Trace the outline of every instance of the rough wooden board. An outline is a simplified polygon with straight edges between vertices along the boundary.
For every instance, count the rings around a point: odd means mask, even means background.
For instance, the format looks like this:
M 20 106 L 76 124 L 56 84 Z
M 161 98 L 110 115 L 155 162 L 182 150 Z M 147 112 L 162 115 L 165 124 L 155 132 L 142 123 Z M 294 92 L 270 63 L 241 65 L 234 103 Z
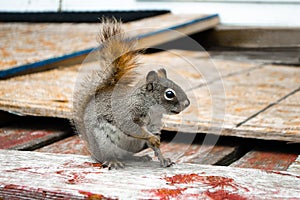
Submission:
M 271 170 L 286 171 L 289 167 L 295 161 L 298 156 L 299 155 L 295 154 L 280 152 L 265 151 L 257 149 L 249 152 L 247 154 L 237 161 L 230 165 L 232 167 L 251 168 L 267 170 Z
M 85 144 L 81 138 L 77 135 L 70 137 L 67 138 L 54 143 L 47 146 L 45 146 L 34 151 L 40 152 L 51 153 L 69 154 L 86 155 L 90 155 L 90 154 Z
M 169 158 L 176 163 L 184 163 L 207 164 L 215 164 L 226 156 L 230 154 L 237 149 L 235 147 L 216 145 L 215 146 L 211 145 L 192 144 L 169 142 L 162 142 L 161 146 L 161 150 L 164 156 Z M 74 136 L 70 137 L 54 143 L 36 150 L 34 150 L 38 152 L 53 153 L 69 154 L 86 155 L 90 155 L 82 139 L 79 138 L 77 134 Z M 154 155 L 153 150 L 149 149 L 145 149 L 145 150 L 136 154 L 137 156 L 150 155 L 154 160 Z
M 164 156 L 170 158 L 173 162 L 178 163 L 187 163 L 204 164 L 211 165 L 216 163 L 228 155 L 235 151 L 235 147 L 222 146 L 218 145 L 213 146 L 213 145 L 190 144 L 177 143 L 171 142 L 173 143 L 162 143 L 161 148 L 161 150 Z M 138 156 L 147 155 L 148 155 L 154 159 L 154 155 L 152 150 L 151 149 L 147 149 L 137 154 Z
M 192 102 L 190 106 L 181 116 L 183 118 L 178 118 L 178 116 L 165 116 L 165 128 L 168 130 L 175 130 L 180 128 L 189 132 L 189 130 L 201 132 L 220 134 L 219 128 L 223 127 L 221 134 L 225 135 L 237 136 L 255 138 L 294 141 L 298 141 L 300 137 L 299 132 L 299 97 L 293 95 L 286 99 L 295 98 L 294 103 L 289 105 L 289 109 L 285 108 L 286 112 L 281 115 L 274 113 L 271 108 L 267 116 L 262 115 L 263 113 L 258 116 L 261 121 L 254 121 L 251 127 L 246 125 L 256 118 L 239 127 L 235 127 L 242 122 L 271 104 L 298 88 L 300 84 L 300 72 L 299 68 L 275 66 L 270 66 L 266 65 L 246 72 L 229 76 L 223 78 L 223 82 L 225 90 L 225 96 L 220 96 L 216 95 L 214 100 L 218 100 L 219 104 L 213 105 L 211 95 L 207 87 L 202 87 L 188 92 Z M 224 104 L 222 108 L 225 113 L 224 118 L 217 115 L 213 116 L 212 111 L 218 111 L 218 106 L 222 106 L 222 100 Z M 278 120 L 280 120 L 280 124 L 275 125 Z M 289 115 L 285 114 L 290 111 Z M 224 124 L 221 123 L 224 119 Z
M 300 142 L 299 131 L 300 133 L 300 118 L 299 114 L 300 108 L 300 90 L 294 94 L 288 97 L 281 102 L 255 117 L 251 119 L 237 129 L 237 131 L 242 130 L 248 131 L 250 135 L 252 131 L 253 132 L 259 132 L 262 136 L 262 134 L 267 135 L 271 138 L 273 136 L 277 135 L 276 139 L 283 139 L 289 137 L 291 142 Z M 298 79 L 293 79 L 293 76 L 287 77 L 287 79 L 290 79 L 300 86 L 300 74 L 297 72 Z M 291 85 L 293 83 L 286 83 Z
M 16 149 L 20 150 L 37 148 L 37 147 L 42 145 L 48 142 L 57 140 L 68 135 L 70 130 L 66 123 L 64 123 L 56 119 L 26 119 L 21 120 L 9 124 L 0 128 L 0 149 Z
M 102 198 L 133 199 L 167 199 L 171 198 L 182 199 L 225 199 L 299 199 L 299 191 L 300 177 L 291 172 L 265 171 L 260 170 L 188 164 L 178 164 L 170 168 L 160 168 L 158 162 L 134 163 L 128 163 L 126 169 L 116 170 L 112 170 L 102 169 L 101 165 L 95 163 L 90 158 L 85 156 L 57 154 L 48 154 L 33 152 L 27 152 L 5 151 L 1 150 L 0 155 L 1 170 L 0 177 L 0 198 L 8 199 L 24 197 L 22 198 L 38 199 L 42 198 L 53 199 L 62 198 L 67 199 Z
M 287 170 L 288 171 L 295 172 L 293 173 L 298 173 L 300 176 L 300 154 L 295 161 L 295 162 L 292 163 Z
M 76 79 L 77 71 L 80 66 L 76 66 L 67 68 L 55 69 L 50 71 L 12 78 L 7 80 L 0 80 L 0 98 L 2 110 L 8 111 L 12 111 L 21 115 L 49 116 L 56 117 L 64 117 L 68 116 L 72 107 L 71 99 L 72 101 L 72 95 Z
M 259 65 L 251 63 L 244 63 L 232 61 L 218 60 L 214 60 L 215 66 L 214 66 L 206 53 L 182 51 L 172 51 L 143 56 L 141 60 L 147 64 L 140 69 L 142 77 L 149 69 L 164 67 L 167 69 L 170 78 L 181 85 L 186 91 L 191 101 L 191 106 L 181 114 L 176 116 L 165 116 L 164 121 L 166 130 L 180 130 L 190 132 L 221 133 L 217 131 L 223 128 L 222 134 L 227 135 L 256 138 L 295 141 L 299 140 L 299 119 L 297 114 L 299 109 L 299 100 L 293 95 L 286 99 L 295 98 L 294 103 L 289 106 L 287 111 L 291 110 L 290 118 L 285 115 L 273 115 L 270 107 L 268 117 L 262 117 L 262 122 L 257 121 L 252 125 L 248 125 L 253 119 L 239 127 L 235 127 L 250 117 L 289 93 L 299 87 L 300 83 L 300 68 L 280 66 Z M 0 109 L 25 114 L 43 116 L 50 116 L 68 118 L 72 107 L 72 94 L 79 66 L 74 66 L 31 75 L 13 78 L 5 81 L 0 81 Z M 215 73 L 209 74 L 210 70 L 216 68 L 222 78 L 222 82 L 218 78 Z M 211 88 L 221 89 L 223 83 L 225 91 L 222 95 L 222 90 L 218 90 L 212 94 Z M 273 126 L 280 119 L 285 126 Z M 98 63 L 85 63 L 84 65 L 94 65 Z M 213 105 L 213 100 L 218 103 Z M 262 112 L 258 117 L 262 116 Z
M 299 47 L 300 43 L 300 31 L 299 27 L 270 27 L 264 26 L 266 27 L 234 26 L 230 26 L 218 25 L 214 30 L 210 31 L 210 37 L 208 37 L 209 43 L 216 47 L 216 46 L 220 47 L 239 48 L 278 48 Z
M 287 65 L 298 66 L 300 65 L 300 61 L 298 56 L 299 54 L 299 47 L 294 47 L 296 48 L 292 48 L 272 49 L 274 48 L 266 49 L 258 49 L 236 50 L 229 50 L 225 49 L 225 50 L 212 51 L 210 55 L 214 58 L 228 59 L 246 62 L 252 62 L 268 64 Z
M 6 80 L 0 80 L 0 109 L 26 115 L 45 116 L 68 118 L 72 107 L 72 95 L 78 72 L 80 65 L 70 67 L 54 69 L 50 71 L 17 77 Z M 203 71 L 209 75 L 207 68 L 214 67 L 225 77 L 233 73 L 242 73 L 257 67 L 257 65 L 245 63 L 227 61 L 216 61 L 216 66 L 213 65 L 207 54 L 202 52 L 180 51 L 173 51 L 169 52 L 164 52 L 153 55 L 143 55 L 140 61 L 147 64 L 139 70 L 142 76 L 149 70 L 155 68 L 165 67 L 168 71 L 169 76 L 177 82 L 181 84 L 184 89 L 189 89 L 213 80 L 217 78 L 215 72 L 210 76 L 208 75 L 203 78 L 202 74 L 197 71 L 200 67 L 200 72 Z M 98 63 L 84 63 L 81 67 L 87 67 L 91 65 L 97 65 Z
M 67 23 L 55 24 L 51 24 L 9 23 L 0 23 L 0 55 L 1 59 L 0 64 L 0 69 L 2 70 L 55 57 L 61 56 L 81 50 L 93 48 L 97 47 L 97 36 L 99 29 L 99 24 L 86 24 L 82 23 L 78 24 Z M 182 36 L 182 35 L 174 33 L 169 34 L 163 31 L 170 27 L 184 34 L 190 34 L 214 27 L 219 23 L 219 18 L 215 16 L 203 21 L 201 20 L 209 15 L 180 15 L 166 14 L 124 24 L 124 29 L 130 36 L 134 37 L 138 36 L 141 40 L 138 47 L 148 47 L 172 40 Z M 155 33 L 159 33 L 160 37 L 158 39 Z M 177 26 L 181 24 L 188 24 L 183 26 Z

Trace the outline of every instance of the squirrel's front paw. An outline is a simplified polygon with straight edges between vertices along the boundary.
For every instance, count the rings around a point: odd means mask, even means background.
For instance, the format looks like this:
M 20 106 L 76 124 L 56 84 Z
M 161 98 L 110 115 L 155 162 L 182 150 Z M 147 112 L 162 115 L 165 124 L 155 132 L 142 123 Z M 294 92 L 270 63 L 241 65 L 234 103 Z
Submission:
M 150 144 L 154 147 L 160 147 L 160 137 L 155 135 L 151 135 L 153 136 L 150 136 L 148 140 Z
M 108 168 L 108 170 L 114 169 L 118 169 L 126 167 L 124 166 L 126 165 L 122 162 L 115 160 L 117 161 L 106 161 L 103 163 L 103 167 L 104 166 Z
M 170 158 L 163 158 L 160 160 L 160 164 L 162 168 L 163 166 L 164 168 L 169 167 L 175 164 L 176 163 L 172 162 Z

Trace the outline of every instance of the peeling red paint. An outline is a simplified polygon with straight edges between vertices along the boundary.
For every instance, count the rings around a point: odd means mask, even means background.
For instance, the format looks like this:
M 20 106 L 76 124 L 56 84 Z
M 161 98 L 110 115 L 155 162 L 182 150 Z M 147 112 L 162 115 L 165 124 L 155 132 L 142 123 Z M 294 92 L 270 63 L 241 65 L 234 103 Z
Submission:
M 55 172 L 60 175 L 61 175 L 66 178 L 66 183 L 71 184 L 76 184 L 83 183 L 85 178 L 85 176 L 84 175 L 80 173 L 67 171 L 62 170 Z
M 209 197 L 214 200 L 223 200 L 227 199 L 234 200 L 244 200 L 248 199 L 237 194 L 232 193 L 227 191 L 222 190 L 218 190 L 213 192 L 207 191 L 203 193 L 208 197 Z
M 223 189 L 223 188 L 228 187 L 232 188 L 235 190 L 239 190 L 237 189 L 242 188 L 246 191 L 250 191 L 248 189 L 237 185 L 234 181 L 234 179 L 226 177 L 218 176 L 203 176 L 196 174 L 179 174 L 171 177 L 167 177 L 163 178 L 171 185 L 180 184 L 187 184 L 195 182 L 200 182 L 206 184 L 215 188 L 219 187 Z
M 143 192 L 148 192 L 154 195 L 156 196 L 154 197 L 159 197 L 160 200 L 168 200 L 172 198 L 178 197 L 187 189 L 185 188 L 181 188 L 171 189 L 165 188 L 161 188 L 159 189 L 143 190 Z
M 291 164 L 297 159 L 298 155 L 299 154 L 291 154 L 278 152 L 270 151 L 272 152 L 260 151 L 253 151 L 249 153 L 248 154 L 248 155 L 243 158 L 235 165 L 234 164 L 235 167 L 248 168 L 252 168 L 266 170 L 275 170 L 286 171 Z

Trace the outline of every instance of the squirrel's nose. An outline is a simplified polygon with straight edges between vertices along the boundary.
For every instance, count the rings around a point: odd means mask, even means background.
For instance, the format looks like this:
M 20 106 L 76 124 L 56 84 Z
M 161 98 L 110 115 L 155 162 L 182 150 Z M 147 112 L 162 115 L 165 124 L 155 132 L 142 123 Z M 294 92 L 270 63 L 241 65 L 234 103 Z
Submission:
M 185 107 L 188 107 L 190 104 L 190 102 L 187 98 L 183 103 L 184 108 Z

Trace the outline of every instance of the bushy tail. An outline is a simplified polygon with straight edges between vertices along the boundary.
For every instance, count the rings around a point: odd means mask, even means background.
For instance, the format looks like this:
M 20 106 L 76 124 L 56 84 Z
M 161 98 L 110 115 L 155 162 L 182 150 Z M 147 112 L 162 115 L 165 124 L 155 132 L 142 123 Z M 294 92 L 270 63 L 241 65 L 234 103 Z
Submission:
M 121 23 L 114 19 L 102 19 L 102 22 L 98 39 L 100 44 L 99 56 L 99 60 L 100 64 L 88 69 L 82 69 L 77 80 L 73 97 L 73 115 L 71 120 L 77 131 L 81 134 L 85 135 L 84 121 L 83 120 L 85 109 L 89 101 L 96 93 L 109 87 L 112 87 L 117 84 L 122 77 L 122 84 L 129 84 L 134 81 L 135 75 L 133 70 L 137 65 L 137 58 L 138 52 L 136 49 L 136 43 L 134 40 L 127 38 L 121 27 Z

